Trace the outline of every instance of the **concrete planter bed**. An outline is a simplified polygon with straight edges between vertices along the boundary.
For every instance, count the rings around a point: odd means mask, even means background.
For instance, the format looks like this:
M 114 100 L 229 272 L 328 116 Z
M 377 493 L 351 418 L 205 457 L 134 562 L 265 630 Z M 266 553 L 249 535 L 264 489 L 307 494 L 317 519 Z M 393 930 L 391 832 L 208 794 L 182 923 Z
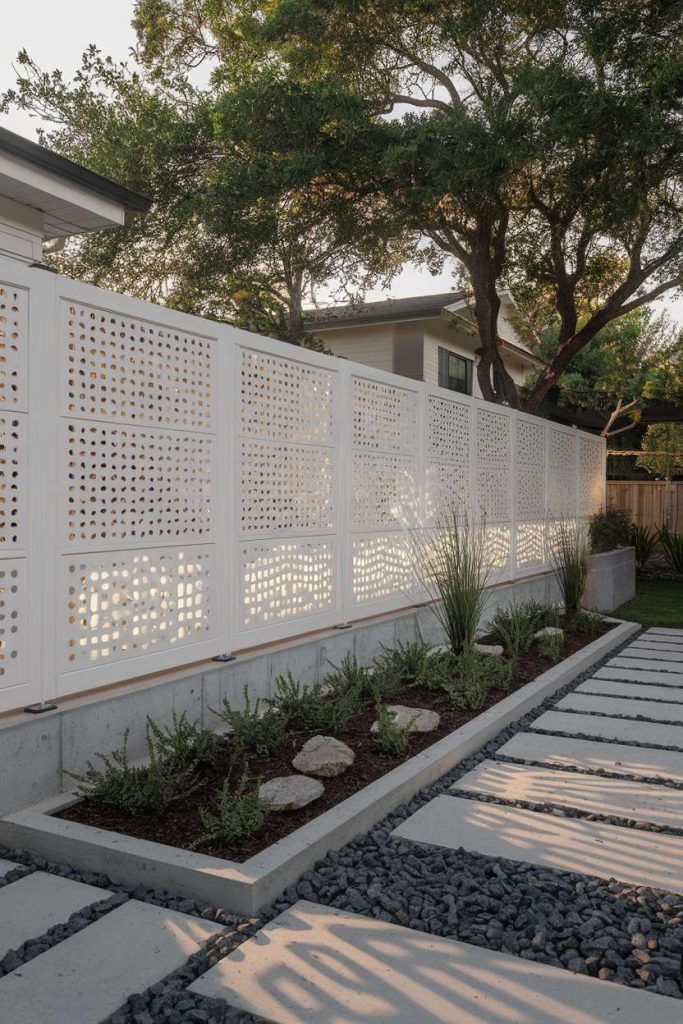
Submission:
M 396 806 L 412 797 L 419 789 L 435 781 L 509 725 L 601 659 L 640 628 L 633 624 L 610 620 L 613 628 L 455 729 L 271 845 L 240 863 L 57 817 L 79 802 L 74 794 L 61 794 L 0 820 L 0 843 L 25 849 L 58 862 L 67 862 L 81 870 L 102 872 L 127 885 L 166 890 L 241 914 L 252 915 L 272 902 L 281 891 L 329 851 L 340 848 L 358 834 L 370 828 Z

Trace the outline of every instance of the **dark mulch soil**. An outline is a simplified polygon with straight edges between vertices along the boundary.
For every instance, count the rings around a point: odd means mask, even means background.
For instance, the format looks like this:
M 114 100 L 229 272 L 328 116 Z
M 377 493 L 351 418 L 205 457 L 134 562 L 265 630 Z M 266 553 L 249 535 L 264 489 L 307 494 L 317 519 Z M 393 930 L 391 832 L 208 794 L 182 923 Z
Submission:
M 235 761 L 227 740 L 221 744 L 214 764 L 203 770 L 200 784 L 189 797 L 174 804 L 172 811 L 162 816 L 135 817 L 115 809 L 84 800 L 61 812 L 58 817 L 187 850 L 202 830 L 198 814 L 198 806 L 214 807 L 215 796 L 228 775 L 237 782 L 246 770 L 251 778 L 262 780 L 295 773 L 290 763 L 306 741 L 317 733 L 313 730 L 289 729 L 281 747 L 269 756 L 249 754 Z M 324 780 L 325 791 L 322 797 L 300 810 L 269 814 L 264 830 L 236 848 L 224 845 L 202 847 L 200 852 L 241 863 L 276 842 L 394 768 L 401 762 L 382 753 L 369 733 L 377 714 L 372 705 L 359 713 L 350 721 L 348 730 L 339 737 L 355 751 L 355 764 L 341 776 Z M 474 711 L 456 710 L 443 695 L 418 685 L 408 685 L 392 702 L 437 711 L 441 717 L 439 729 L 426 734 L 415 734 L 411 737 L 408 758 L 413 756 L 477 716 L 548 669 L 550 665 L 533 648 L 518 662 L 510 688 L 506 692 L 491 691 L 482 709 Z M 604 623 L 590 633 L 567 633 L 563 657 L 569 656 L 612 628 L 612 624 Z

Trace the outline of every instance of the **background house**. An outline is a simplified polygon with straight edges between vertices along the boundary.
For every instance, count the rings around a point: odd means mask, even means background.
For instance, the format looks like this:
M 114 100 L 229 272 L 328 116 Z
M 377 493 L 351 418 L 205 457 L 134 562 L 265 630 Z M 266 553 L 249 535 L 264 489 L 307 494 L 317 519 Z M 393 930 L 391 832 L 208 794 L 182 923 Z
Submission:
M 319 337 L 333 353 L 378 369 L 481 397 L 476 377 L 479 341 L 471 300 L 460 290 L 440 294 L 371 302 L 361 306 L 345 305 L 329 308 L 308 322 L 306 331 Z M 520 384 L 541 361 L 529 351 L 517 334 L 512 322 L 515 305 L 509 293 L 502 293 L 499 329 L 505 365 L 515 381 Z

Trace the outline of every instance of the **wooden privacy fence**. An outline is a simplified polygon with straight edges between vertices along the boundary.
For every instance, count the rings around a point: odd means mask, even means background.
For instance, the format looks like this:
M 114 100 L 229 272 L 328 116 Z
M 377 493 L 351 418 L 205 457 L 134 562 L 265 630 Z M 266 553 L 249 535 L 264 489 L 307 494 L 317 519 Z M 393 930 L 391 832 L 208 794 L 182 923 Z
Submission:
M 419 524 L 432 525 L 439 510 L 456 505 L 485 520 L 490 554 L 499 581 L 547 571 L 552 519 L 586 517 L 605 503 L 605 442 L 601 438 L 462 395 L 122 296 L 0 257 L 0 711 L 67 695 L 407 606 L 412 565 L 400 514 L 407 504 Z
M 607 481 L 607 504 L 628 510 L 634 522 L 643 526 L 651 525 L 658 527 L 666 523 L 673 532 L 683 532 L 683 482 L 649 481 Z

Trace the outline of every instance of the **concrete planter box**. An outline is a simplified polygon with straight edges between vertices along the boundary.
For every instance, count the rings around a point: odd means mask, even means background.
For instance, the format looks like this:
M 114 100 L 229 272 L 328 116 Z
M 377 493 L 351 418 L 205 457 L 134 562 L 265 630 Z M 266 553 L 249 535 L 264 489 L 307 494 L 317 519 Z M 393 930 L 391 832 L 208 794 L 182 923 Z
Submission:
M 0 819 L 0 842 L 11 847 L 21 847 L 54 861 L 67 863 L 79 869 L 105 873 L 124 884 L 167 890 L 248 916 L 267 906 L 290 884 L 330 850 L 337 849 L 378 822 L 395 807 L 438 778 L 544 700 L 641 629 L 635 623 L 619 622 L 616 627 L 439 741 L 257 855 L 240 864 L 147 841 L 51 817 L 76 800 L 72 794 L 62 794 Z
M 635 551 L 633 547 L 626 547 L 590 556 L 590 572 L 584 604 L 588 608 L 604 612 L 612 611 L 633 598 L 636 591 L 636 574 Z

